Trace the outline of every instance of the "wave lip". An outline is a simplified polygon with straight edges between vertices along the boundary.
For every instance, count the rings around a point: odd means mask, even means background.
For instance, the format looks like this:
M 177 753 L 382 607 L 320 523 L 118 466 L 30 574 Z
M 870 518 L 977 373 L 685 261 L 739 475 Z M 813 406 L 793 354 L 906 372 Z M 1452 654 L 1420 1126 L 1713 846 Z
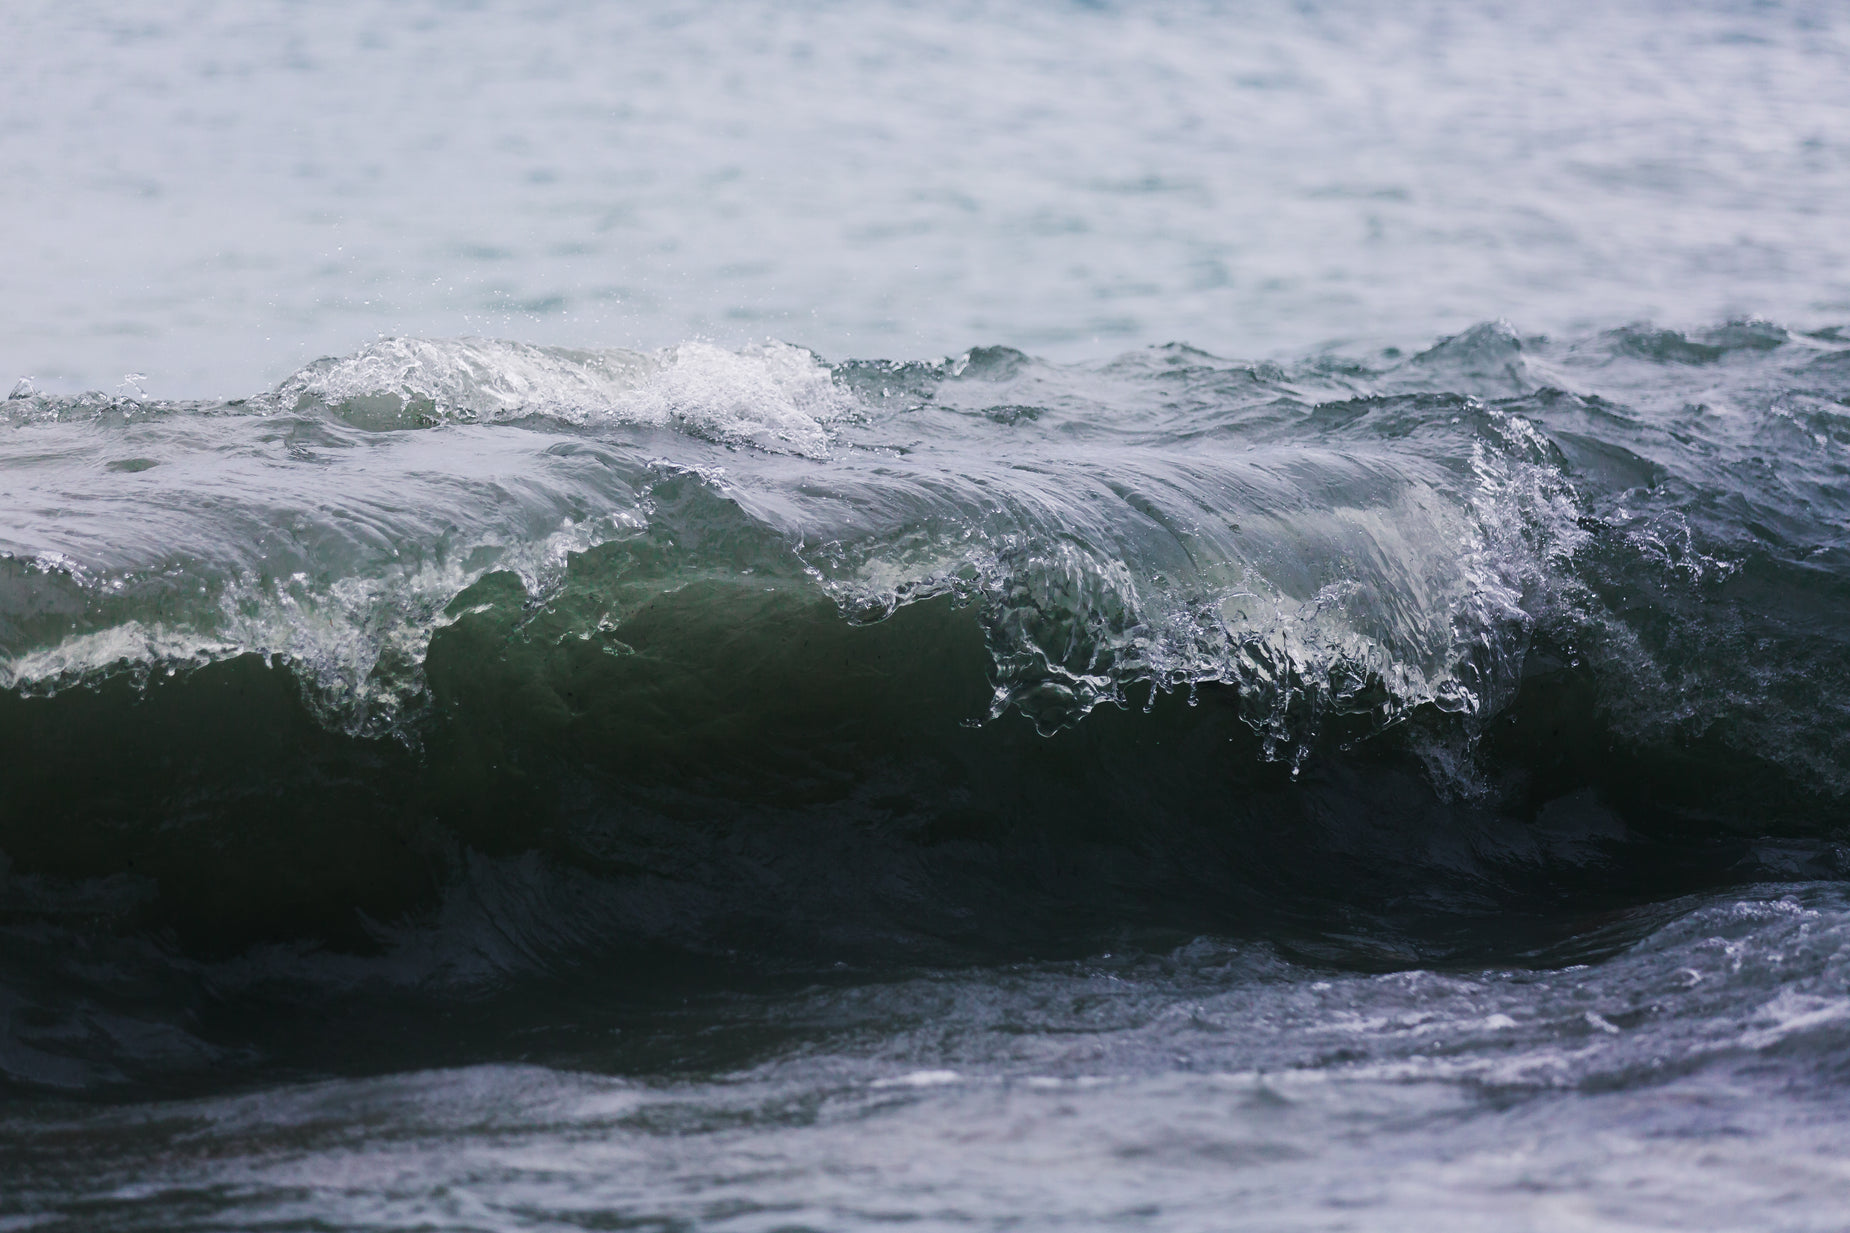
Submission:
M 689 342 L 650 353 L 615 350 L 578 350 L 487 340 L 436 340 L 385 338 L 347 357 L 320 360 L 287 378 L 261 402 L 294 412 L 322 409 L 357 427 L 397 430 L 453 422 L 497 422 L 536 414 L 581 426 L 602 423 L 676 427 L 707 439 L 814 457 L 827 454 L 829 424 L 852 409 L 852 401 L 834 384 L 830 370 L 802 349 L 775 342 L 733 352 L 704 342 Z
M 1684 334 L 1639 326 L 1559 345 L 1492 322 L 1400 362 L 1239 366 L 1187 348 L 1161 348 L 1099 366 L 1051 366 L 1001 347 L 927 364 L 827 364 L 782 343 L 730 352 L 699 342 L 657 352 L 579 351 L 491 341 L 392 339 L 308 367 L 248 404 L 190 405 L 24 396 L 8 471 L 27 492 L 69 502 L 55 520 L 22 506 L 0 601 L 6 687 L 42 693 L 112 670 L 181 669 L 253 651 L 300 664 L 340 724 L 368 726 L 367 708 L 415 712 L 424 648 L 452 599 L 496 568 L 519 576 L 526 603 L 544 607 L 579 554 L 619 540 L 646 547 L 652 586 L 743 570 L 780 586 L 817 586 L 856 621 L 942 594 L 975 606 L 990 643 L 994 717 L 1018 709 L 1052 732 L 1139 690 L 1231 685 L 1274 755 L 1301 762 L 1327 716 L 1366 711 L 1388 728 L 1426 707 L 1465 718 L 1466 744 L 1516 691 L 1536 632 L 1570 648 L 1605 648 L 1613 678 L 1660 697 L 1670 686 L 1625 617 L 1605 610 L 1615 568 L 1650 586 L 1739 577 L 1759 530 L 1814 517 L 1748 476 L 1760 507 L 1734 530 L 1692 524 L 1687 493 L 1713 505 L 1718 457 L 1737 472 L 1774 447 L 1827 510 L 1842 343 L 1827 331 L 1801 337 L 1764 322 L 1734 322 Z M 1676 389 L 1693 367 L 1768 409 L 1743 442 L 1740 422 L 1654 397 L 1626 410 L 1646 374 Z M 146 535 L 122 525 L 123 503 L 146 510 Z M 1668 593 L 1664 602 L 1699 624 L 1704 610 Z M 1765 438 L 1785 423 L 1810 432 L 1789 442 Z

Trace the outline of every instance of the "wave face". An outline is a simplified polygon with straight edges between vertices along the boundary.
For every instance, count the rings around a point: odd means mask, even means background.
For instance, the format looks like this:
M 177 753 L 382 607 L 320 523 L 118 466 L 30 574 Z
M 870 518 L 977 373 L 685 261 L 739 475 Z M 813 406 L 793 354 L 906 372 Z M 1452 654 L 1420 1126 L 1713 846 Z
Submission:
M 1312 951 L 1367 933 L 1398 955 L 1480 946 L 1490 913 L 1529 919 L 1741 879 L 1837 875 L 1850 769 L 1850 336 L 1741 321 L 1687 334 L 1641 327 L 1552 342 L 1488 323 L 1420 352 L 1247 365 L 1174 344 L 1092 364 L 1055 366 L 1002 347 L 927 362 L 825 361 L 793 346 L 582 352 L 475 340 L 391 340 L 306 368 L 261 397 L 216 404 L 18 393 L 0 406 L 1 910 L 14 942 L 4 981 L 55 1026 L 0 1060 L 14 1077 L 125 1075 L 110 981 L 168 982 L 181 1009 L 275 983 L 475 990 L 522 973 L 658 953 L 770 965 L 1059 950 L 1125 927 L 1283 930 Z M 216 1057 L 174 1009 L 156 1033 L 174 1057 Z M 104 948 L 109 979 L 68 976 L 74 946 Z

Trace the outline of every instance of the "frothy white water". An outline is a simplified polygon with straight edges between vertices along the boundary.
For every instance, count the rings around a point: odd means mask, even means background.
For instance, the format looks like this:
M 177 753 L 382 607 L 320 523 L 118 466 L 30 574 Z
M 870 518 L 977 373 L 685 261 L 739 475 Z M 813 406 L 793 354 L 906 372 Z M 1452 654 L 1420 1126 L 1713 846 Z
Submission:
M 489 340 L 386 339 L 345 358 L 321 360 L 287 379 L 260 402 L 280 410 L 330 409 L 340 418 L 359 427 L 393 429 L 449 422 L 487 422 L 539 415 L 578 425 L 617 424 L 674 427 L 714 440 L 815 457 L 827 454 L 829 425 L 852 409 L 854 400 L 834 383 L 831 371 L 807 351 L 778 342 L 732 350 L 694 341 L 649 354 L 614 350 L 576 351 Z

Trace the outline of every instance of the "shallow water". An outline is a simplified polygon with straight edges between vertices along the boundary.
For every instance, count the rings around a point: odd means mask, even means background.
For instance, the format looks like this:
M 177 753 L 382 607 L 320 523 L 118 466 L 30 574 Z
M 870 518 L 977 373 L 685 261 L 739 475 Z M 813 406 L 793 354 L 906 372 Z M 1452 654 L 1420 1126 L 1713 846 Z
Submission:
M 24 374 L 0 421 L 0 1228 L 828 1228 L 1113 1224 L 1157 1228 L 1839 1228 L 1850 1189 L 1842 1089 L 1850 1060 L 1850 275 L 1845 22 L 1827 6 L 1622 7 L 1572 21 L 1485 4 L 1371 13 L 1350 6 L 885 8 L 305 7 L 9 10 L 0 227 L 22 236 L 0 278 L 0 361 Z

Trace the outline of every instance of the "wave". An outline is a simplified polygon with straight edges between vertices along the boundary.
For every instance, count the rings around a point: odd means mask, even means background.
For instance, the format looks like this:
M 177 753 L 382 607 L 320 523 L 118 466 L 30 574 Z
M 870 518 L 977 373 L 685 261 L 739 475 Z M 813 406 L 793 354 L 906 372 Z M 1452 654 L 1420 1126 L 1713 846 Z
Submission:
M 1130 922 L 1237 929 L 1254 920 L 1461 919 L 1666 893 L 1740 877 L 1831 875 L 1850 776 L 1849 338 L 1737 321 L 1687 334 L 1642 326 L 1556 342 L 1485 324 L 1419 353 L 1236 364 L 1178 344 L 1084 365 L 1055 365 L 997 346 L 929 362 L 825 361 L 791 346 L 586 352 L 470 340 L 391 340 L 312 366 L 251 400 L 194 404 L 23 393 L 0 405 L 0 740 L 10 752 L 0 819 L 4 919 L 174 938 L 183 955 L 234 955 L 260 943 L 426 958 L 414 985 L 614 946 L 783 957 L 1042 949 Z
M 226 404 L 152 404 L 118 398 L 9 399 L 15 442 L 6 466 L 23 492 L 54 487 L 68 505 L 19 513 L 4 558 L 0 685 L 43 693 L 111 671 L 168 671 L 248 653 L 290 661 L 327 719 L 377 732 L 420 695 L 423 650 L 457 595 L 494 570 L 513 574 L 536 609 L 562 589 L 579 554 L 631 542 L 652 560 L 638 593 L 717 573 L 821 592 L 854 621 L 880 620 L 905 603 L 944 594 L 976 607 L 992 648 L 992 717 L 1019 708 L 1049 732 L 1141 687 L 1236 686 L 1274 756 L 1302 759 L 1325 715 L 1368 709 L 1387 728 L 1423 707 L 1484 718 L 1512 696 L 1537 621 L 1577 638 L 1627 638 L 1590 592 L 1600 584 L 1723 581 L 1750 561 L 1810 565 L 1837 548 L 1835 470 L 1846 350 L 1833 333 L 1798 339 L 1765 322 L 1739 322 L 1689 335 L 1639 326 L 1561 345 L 1522 341 L 1506 325 L 1481 326 L 1398 364 L 1327 360 L 1252 367 L 1175 346 L 1096 366 L 1054 367 L 998 347 L 931 364 L 824 363 L 781 344 L 734 353 L 698 343 L 657 353 L 581 352 L 479 341 L 385 340 L 345 359 L 318 361 L 259 398 Z M 1798 516 L 1805 561 L 1783 561 L 1769 530 Z M 1628 644 L 1607 668 L 1634 677 L 1665 666 Z M 1791 478 L 1780 492 L 1752 474 L 1772 457 Z M 1764 520 L 1710 507 L 1741 498 L 1761 501 Z M 1746 399 L 1739 409 L 1687 400 L 1705 393 Z
M 1377 681 L 1389 721 L 1426 702 L 1472 712 L 1502 689 L 1493 623 L 1524 620 L 1515 587 L 1538 570 L 1508 529 L 1519 521 L 1559 552 L 1579 534 L 1543 472 L 1546 448 L 1522 420 L 1478 404 L 1413 402 L 1374 410 L 1369 421 L 1428 417 L 1447 448 L 1427 454 L 1370 443 L 1348 415 L 1308 418 L 1301 440 L 1261 427 L 1210 445 L 1200 433 L 1101 415 L 1096 429 L 1023 430 L 1047 410 L 1026 404 L 976 408 L 978 431 L 958 401 L 1034 366 L 1016 352 L 978 352 L 938 366 L 850 365 L 835 373 L 789 347 L 735 354 L 693 347 L 654 357 L 556 352 L 504 344 L 387 342 L 342 361 L 321 361 L 249 405 L 161 407 L 31 400 L 39 433 L 74 428 L 51 470 L 93 472 L 93 509 L 68 510 L 7 561 L 16 599 L 6 610 L 4 685 L 42 693 L 108 670 L 168 670 L 250 652 L 292 661 L 332 717 L 374 729 L 413 694 L 423 647 L 452 598 L 493 568 L 513 572 L 536 605 L 560 587 L 573 554 L 627 539 L 669 546 L 654 579 L 732 572 L 820 589 L 855 620 L 879 619 L 909 601 L 947 593 L 982 607 L 997 663 L 993 716 L 1018 706 L 1050 731 L 1141 684 L 1239 683 L 1267 722 L 1276 751 L 1304 748 L 1292 710 L 1346 710 Z M 93 430 L 113 414 L 131 437 L 152 433 L 181 458 L 88 458 L 122 444 Z M 378 438 L 380 430 L 416 424 L 516 428 L 521 432 Z M 117 520 L 124 483 L 155 499 L 125 543 Z M 737 452 L 745 444 L 814 461 L 804 470 Z M 665 427 L 723 446 L 717 451 L 648 434 Z M 916 384 L 917 405 L 893 407 L 894 380 Z M 751 547 L 713 557 L 704 542 Z M 1264 383 L 1222 410 L 1242 411 Z
M 827 453 L 827 424 L 850 411 L 852 402 L 808 351 L 776 342 L 736 352 L 694 341 L 653 353 L 571 350 L 488 340 L 444 341 L 387 338 L 345 358 L 321 360 L 293 375 L 260 401 L 271 410 L 322 411 L 356 427 L 385 430 L 542 416 L 574 424 L 672 425 L 713 440 L 814 457 Z

